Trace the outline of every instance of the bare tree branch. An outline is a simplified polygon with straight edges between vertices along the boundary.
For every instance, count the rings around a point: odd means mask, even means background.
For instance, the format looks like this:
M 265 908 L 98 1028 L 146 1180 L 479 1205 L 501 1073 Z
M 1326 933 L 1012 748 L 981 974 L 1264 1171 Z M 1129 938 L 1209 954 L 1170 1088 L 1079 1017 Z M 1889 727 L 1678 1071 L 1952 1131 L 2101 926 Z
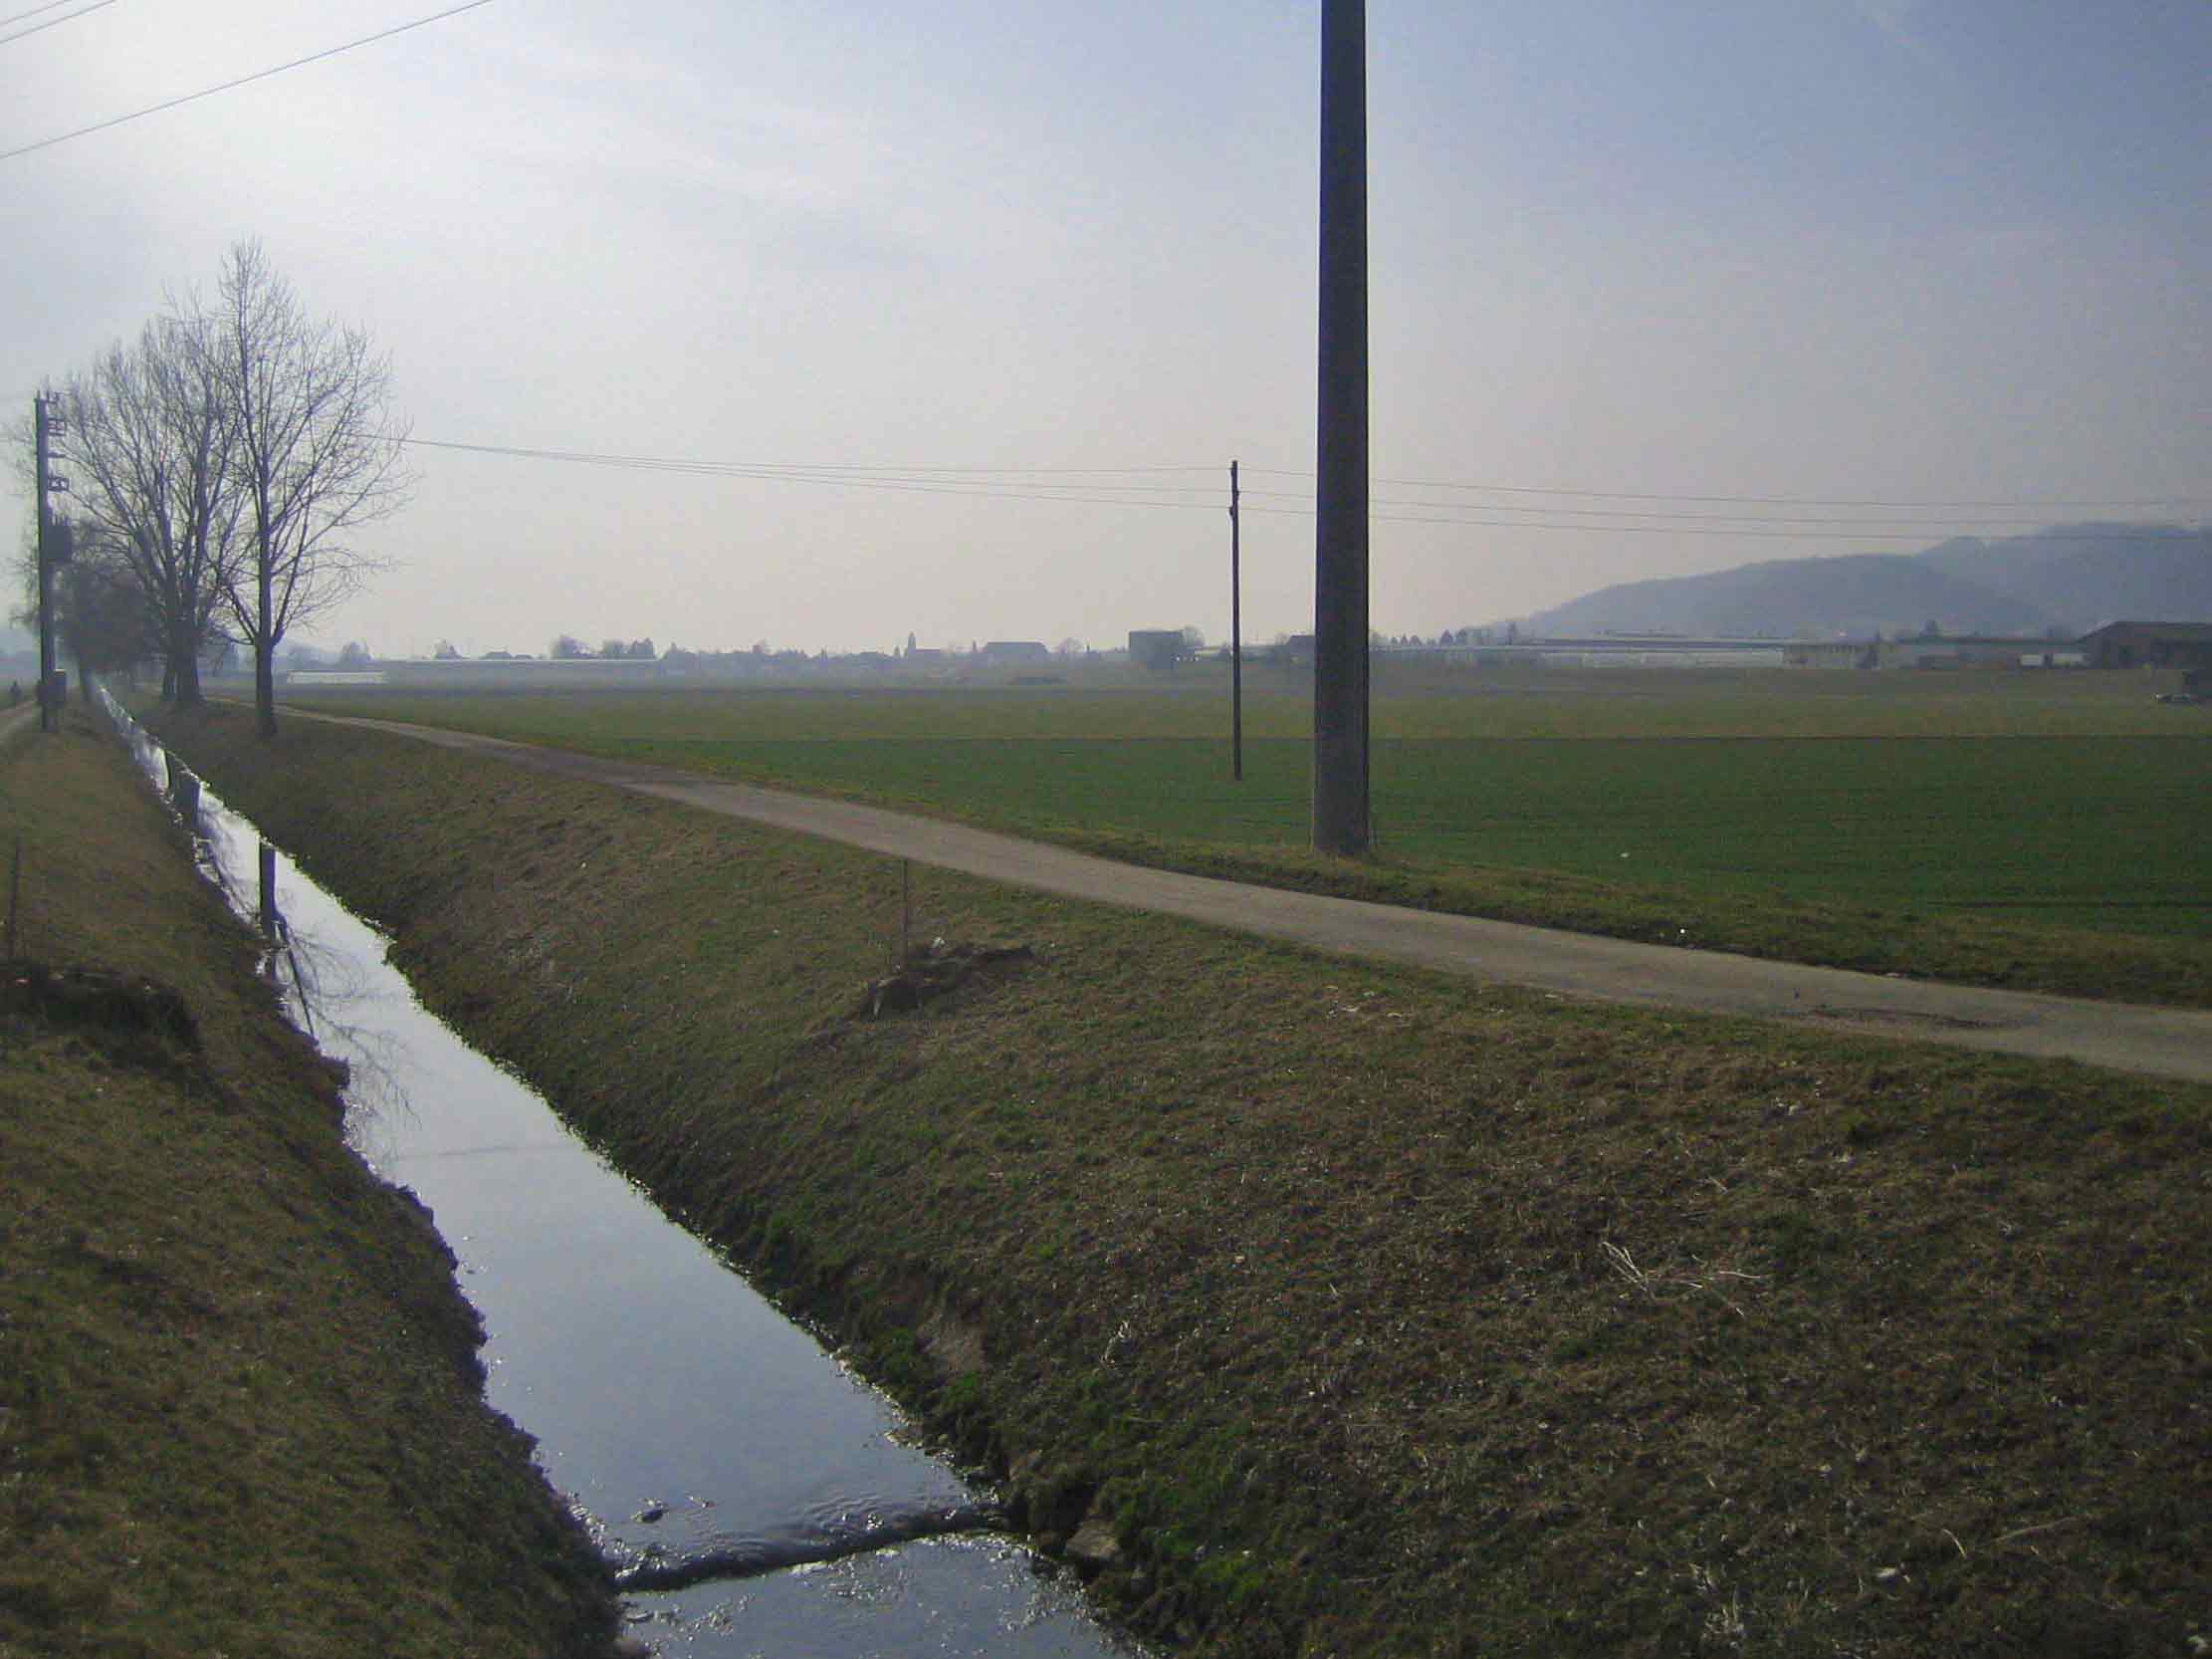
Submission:
M 227 569 L 237 556 L 236 530 L 240 505 L 232 467 L 230 415 L 207 350 L 205 318 L 173 308 L 170 313 L 147 324 L 133 346 L 115 345 L 89 372 L 72 377 L 62 396 L 65 429 L 56 449 L 70 470 L 78 511 L 111 540 L 141 591 L 164 664 L 164 694 L 185 705 L 199 700 L 198 668 L 225 593 Z
M 234 245 L 222 273 L 215 328 L 233 430 L 233 455 L 244 499 L 245 555 L 228 575 L 226 594 L 240 633 L 255 650 L 258 722 L 264 735 L 274 735 L 274 655 L 287 630 L 348 596 L 382 563 L 352 542 L 349 534 L 402 508 L 412 482 L 400 460 L 405 427 L 392 411 L 390 361 L 376 355 L 366 332 L 311 319 L 256 241 Z

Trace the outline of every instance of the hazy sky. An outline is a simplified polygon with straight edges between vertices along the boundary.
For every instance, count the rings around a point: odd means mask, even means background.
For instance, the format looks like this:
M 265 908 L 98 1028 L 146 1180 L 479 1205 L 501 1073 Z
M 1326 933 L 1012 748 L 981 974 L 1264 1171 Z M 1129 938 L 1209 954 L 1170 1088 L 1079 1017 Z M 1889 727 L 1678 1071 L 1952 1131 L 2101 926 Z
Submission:
M 434 643 L 540 652 L 557 631 L 707 647 L 1121 637 L 1138 625 L 1227 627 L 1226 462 L 1243 461 L 1246 498 L 1246 634 L 1311 626 L 1313 408 L 1318 3 L 887 5 L 497 0 L 460 16 L 146 119 L 0 162 L 0 392 L 11 411 L 158 310 L 165 288 L 211 287 L 227 245 L 257 235 L 311 308 L 372 329 L 418 439 L 870 473 L 928 491 L 617 469 L 417 448 L 413 506 L 369 538 L 394 568 L 311 635 L 402 655 Z M 2212 508 L 2212 5 L 2203 0 L 1378 0 L 1370 8 L 1375 626 L 1395 634 L 1521 615 L 1606 584 L 1802 555 L 1914 550 L 1951 531 L 2095 516 L 2204 520 Z M 0 46 L 0 151 L 270 67 L 438 11 L 440 0 L 116 0 Z M 1804 506 L 1425 490 L 1384 480 L 1819 502 Z M 96 4 L 0 0 L 3 37 Z M 1594 517 L 1602 509 L 1766 517 L 1756 525 Z M 1837 503 L 1952 503 L 1902 514 Z

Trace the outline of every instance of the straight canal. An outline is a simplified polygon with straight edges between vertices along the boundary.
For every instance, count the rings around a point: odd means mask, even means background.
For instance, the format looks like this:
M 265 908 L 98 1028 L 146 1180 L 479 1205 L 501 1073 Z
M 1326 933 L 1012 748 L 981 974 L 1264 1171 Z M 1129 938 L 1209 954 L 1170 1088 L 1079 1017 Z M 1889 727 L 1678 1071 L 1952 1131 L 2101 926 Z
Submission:
M 661 1654 L 699 1659 L 988 1655 L 1023 1659 L 1073 1659 L 1138 1653 L 1091 1621 L 1077 1587 L 1013 1540 L 988 1531 L 988 1497 L 916 1444 L 898 1412 L 574 1136 L 540 1097 L 429 1015 L 385 958 L 385 940 L 302 873 L 115 709 L 150 782 L 177 805 L 233 909 L 271 932 L 271 962 L 296 1021 L 327 1055 L 350 1067 L 346 1137 L 379 1176 L 415 1191 L 460 1263 L 461 1286 L 487 1324 L 488 1400 L 538 1440 L 538 1460 L 617 1566 L 683 1577 L 693 1570 L 724 1569 L 683 1588 L 628 1593 L 632 1633 Z

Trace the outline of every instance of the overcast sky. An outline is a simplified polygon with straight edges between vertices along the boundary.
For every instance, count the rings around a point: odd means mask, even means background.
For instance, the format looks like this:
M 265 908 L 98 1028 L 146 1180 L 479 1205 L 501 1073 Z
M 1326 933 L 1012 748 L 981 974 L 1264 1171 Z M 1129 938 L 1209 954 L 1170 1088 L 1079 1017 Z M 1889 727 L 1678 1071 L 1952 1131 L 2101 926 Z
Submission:
M 1246 468 L 1245 528 L 1247 636 L 1311 626 L 1313 397 L 1318 3 L 902 5 L 497 0 L 459 16 L 170 112 L 0 162 L 0 390 L 11 410 L 155 313 L 167 288 L 212 287 L 227 245 L 254 235 L 311 309 L 372 330 L 420 440 L 852 470 L 927 490 L 684 475 L 416 448 L 413 505 L 368 538 L 393 568 L 311 635 L 401 655 L 435 643 L 539 652 L 559 631 L 705 646 L 875 647 L 1008 637 L 1118 642 L 1132 626 L 1228 627 L 1226 463 Z M 2212 505 L 2212 14 L 2207 0 L 1380 0 L 1370 8 L 1375 626 L 1396 634 L 1523 615 L 1604 585 L 1784 557 L 1917 549 L 1952 531 L 2101 516 L 2202 522 Z M 1 36 L 68 19 L 0 46 L 0 151 L 261 70 L 438 11 L 439 0 L 0 1 Z M 1603 509 L 1767 517 L 1758 524 L 1595 517 Z M 1442 492 L 1385 479 L 1652 496 Z

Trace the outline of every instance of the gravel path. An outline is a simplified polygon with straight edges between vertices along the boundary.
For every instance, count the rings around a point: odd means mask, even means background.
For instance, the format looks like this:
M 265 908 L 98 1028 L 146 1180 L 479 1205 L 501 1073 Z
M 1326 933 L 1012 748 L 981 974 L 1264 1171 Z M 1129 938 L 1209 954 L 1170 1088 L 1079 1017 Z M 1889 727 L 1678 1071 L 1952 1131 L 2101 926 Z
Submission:
M 880 852 L 1051 893 L 1161 913 L 1320 949 L 1605 1002 L 1773 1019 L 2039 1058 L 2064 1059 L 2161 1076 L 2212 1082 L 2212 1013 L 1949 985 L 1662 946 L 1264 887 L 1126 864 L 1015 837 L 860 805 L 712 780 L 689 773 L 395 722 L 316 716 L 292 708 L 291 714 L 376 729 Z

